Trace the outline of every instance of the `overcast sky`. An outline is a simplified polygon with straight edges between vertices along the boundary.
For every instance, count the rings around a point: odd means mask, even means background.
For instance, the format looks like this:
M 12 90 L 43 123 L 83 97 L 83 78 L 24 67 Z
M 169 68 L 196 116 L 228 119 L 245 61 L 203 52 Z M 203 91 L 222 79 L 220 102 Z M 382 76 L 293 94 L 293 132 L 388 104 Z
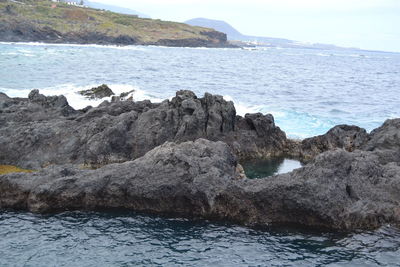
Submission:
M 229 23 L 242 33 L 248 35 L 278 37 L 307 42 L 315 42 L 340 45 L 340 46 L 400 52 L 400 0 L 140 0 L 93 0 L 93 1 L 127 7 L 146 14 L 154 18 L 181 22 L 192 18 L 201 17 L 223 20 Z

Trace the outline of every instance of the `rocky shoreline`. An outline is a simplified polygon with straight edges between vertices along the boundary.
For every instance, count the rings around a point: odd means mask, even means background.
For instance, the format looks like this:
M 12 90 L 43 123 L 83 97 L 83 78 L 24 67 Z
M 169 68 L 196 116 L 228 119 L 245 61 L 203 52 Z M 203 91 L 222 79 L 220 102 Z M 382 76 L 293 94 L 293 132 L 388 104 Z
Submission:
M 71 5 L 63 2 L 27 0 L 13 1 L 1 0 L 0 5 L 0 42 L 38 42 L 62 44 L 84 44 L 117 45 L 121 46 L 130 45 L 151 45 L 175 47 L 238 47 L 228 42 L 226 34 L 212 29 L 192 26 L 182 23 L 145 18 L 141 18 L 135 15 L 127 15 L 81 6 Z
M 89 44 L 127 46 L 128 45 L 138 45 L 147 46 L 152 45 L 156 46 L 179 47 L 196 47 L 219 48 L 235 48 L 239 47 L 228 42 L 225 34 L 216 31 L 212 32 L 205 31 L 200 33 L 201 38 L 162 39 L 155 41 L 143 41 L 133 36 L 126 35 L 110 36 L 109 34 L 101 32 L 93 32 L 87 31 L 62 33 L 49 27 L 40 27 L 27 23 L 2 23 L 0 26 L 0 42 L 40 42 L 52 44 L 80 44 L 85 45 Z
M 217 95 L 206 94 L 200 98 L 190 91 L 178 91 L 173 99 L 157 103 L 146 101 L 106 101 L 97 107 L 74 110 L 63 96 L 44 96 L 34 89 L 27 98 L 11 98 L 0 92 L 0 163 L 38 171 L 31 173 L 14 173 L 0 176 L 0 209 L 14 209 L 45 213 L 72 210 L 127 209 L 152 213 L 233 221 L 244 225 L 257 226 L 290 224 L 341 230 L 370 229 L 387 224 L 400 225 L 400 119 L 389 120 L 369 134 L 364 129 L 354 126 L 338 125 L 323 135 L 299 141 L 290 140 L 280 128 L 276 126 L 272 114 L 250 114 L 237 117 L 234 105 Z M 283 155 L 295 157 L 307 162 L 305 166 L 292 172 L 263 179 L 247 179 L 239 162 L 252 158 L 265 158 Z

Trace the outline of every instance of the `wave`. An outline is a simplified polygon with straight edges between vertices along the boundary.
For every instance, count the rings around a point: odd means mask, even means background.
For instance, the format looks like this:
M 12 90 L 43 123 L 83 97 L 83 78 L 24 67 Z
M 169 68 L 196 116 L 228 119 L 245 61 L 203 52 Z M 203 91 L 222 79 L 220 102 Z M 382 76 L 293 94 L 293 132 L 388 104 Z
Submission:
M 123 50 L 131 50 L 146 51 L 146 46 L 130 45 L 126 46 L 110 45 L 87 44 L 77 44 L 59 43 L 55 44 L 55 43 L 31 42 L 0 42 L 0 45 L 25 46 L 43 46 L 48 47 L 46 46 L 61 47 L 73 47 L 94 48 L 114 49 Z
M 286 132 L 287 136 L 294 139 L 302 139 L 325 133 L 333 126 L 344 122 L 332 121 L 324 117 L 320 117 L 306 112 L 298 112 L 293 110 L 279 109 L 271 109 L 267 106 L 263 105 L 254 105 L 235 100 L 231 95 L 225 95 L 223 99 L 234 102 L 237 114 L 243 116 L 247 113 L 255 113 L 260 112 L 264 114 L 271 114 L 274 116 L 276 125 Z M 89 89 L 98 86 L 99 84 L 82 85 L 68 84 L 64 84 L 52 87 L 39 88 L 40 93 L 47 95 L 64 95 L 72 107 L 76 109 L 81 109 L 90 106 L 97 106 L 106 100 L 110 101 L 112 97 L 109 97 L 98 100 L 88 99 L 77 93 L 80 91 Z M 141 89 L 135 86 L 124 84 L 108 84 L 116 95 L 134 90 L 130 95 L 136 101 L 149 100 L 155 103 L 162 102 L 167 97 L 158 97 L 150 92 Z M 5 93 L 11 97 L 26 97 L 32 89 L 18 89 L 0 88 L 0 91 Z M 170 101 L 173 96 L 169 97 Z
M 332 121 L 328 119 L 310 114 L 306 112 L 299 112 L 292 110 L 271 109 L 267 106 L 261 105 L 251 105 L 237 101 L 232 97 L 228 95 L 224 95 L 224 99 L 228 101 L 232 101 L 234 103 L 237 115 L 243 116 L 247 113 L 255 113 L 260 112 L 264 114 L 272 114 L 274 117 L 276 125 L 280 127 L 286 133 L 289 138 L 302 140 L 302 139 L 322 134 L 326 132 L 336 124 Z
M 102 99 L 88 99 L 78 93 L 79 91 L 84 90 L 90 89 L 99 85 L 95 84 L 82 86 L 71 84 L 63 84 L 52 87 L 39 88 L 40 93 L 47 96 L 54 95 L 64 95 L 67 99 L 69 104 L 75 109 L 80 109 L 84 108 L 88 106 L 97 106 L 106 100 L 111 102 L 111 97 L 107 97 Z M 147 92 L 142 90 L 135 86 L 124 84 L 109 84 L 109 86 L 116 95 L 134 90 L 128 97 L 132 96 L 135 101 L 149 100 L 153 102 L 160 102 L 165 99 L 158 98 L 152 95 Z M 27 97 L 31 89 L 18 89 L 0 88 L 0 91 L 5 93 L 11 97 Z
M 229 95 L 224 95 L 223 98 L 227 101 L 232 101 L 234 104 L 236 110 L 236 114 L 242 116 L 243 116 L 248 113 L 256 113 L 261 111 L 262 107 L 263 106 L 255 105 L 251 106 L 244 103 L 242 103 L 239 101 L 234 100 L 234 98 Z
M 247 113 L 255 113 L 260 112 L 264 114 L 271 114 L 274 116 L 276 125 L 286 132 L 287 136 L 294 139 L 302 139 L 325 133 L 333 126 L 344 122 L 332 121 L 324 117 L 320 117 L 306 112 L 298 112 L 293 110 L 279 109 L 271 109 L 265 105 L 254 105 L 235 100 L 231 95 L 226 95 L 222 97 L 228 101 L 232 101 L 235 106 L 237 115 L 243 116 Z M 75 109 L 81 109 L 90 106 L 97 106 L 106 100 L 111 102 L 111 97 L 96 100 L 86 98 L 78 93 L 80 91 L 90 89 L 100 84 L 79 85 L 73 84 L 62 84 L 52 87 L 39 88 L 40 93 L 48 96 L 53 95 L 64 95 L 67 99 L 69 104 Z M 154 95 L 153 93 L 141 89 L 136 86 L 125 84 L 109 84 L 109 86 L 116 95 L 134 90 L 128 97 L 131 95 L 134 101 L 150 100 L 154 103 L 159 103 L 166 99 L 171 100 L 173 96 L 167 97 Z M 0 88 L 0 92 L 4 92 L 11 97 L 27 97 L 31 89 L 20 89 Z
M 264 113 L 269 113 L 274 116 L 276 125 L 286 132 L 287 136 L 294 139 L 302 139 L 326 133 L 329 129 L 340 123 L 337 121 L 330 120 L 330 119 L 305 112 L 300 112 L 293 110 L 288 109 L 280 110 L 269 110 L 266 108 L 260 111 Z
M 35 57 L 35 56 L 32 51 L 27 50 L 23 49 L 19 49 L 19 50 L 12 52 L 6 52 L 0 53 L 0 55 L 9 56 L 22 56 L 31 57 Z

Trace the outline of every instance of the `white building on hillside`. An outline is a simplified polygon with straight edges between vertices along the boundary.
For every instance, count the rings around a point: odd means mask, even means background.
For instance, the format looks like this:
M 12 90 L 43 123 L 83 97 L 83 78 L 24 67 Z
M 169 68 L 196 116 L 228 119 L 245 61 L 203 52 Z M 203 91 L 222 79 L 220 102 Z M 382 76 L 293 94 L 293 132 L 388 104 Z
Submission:
M 54 2 L 58 2 L 65 3 L 69 5 L 84 7 L 84 1 L 82 0 L 78 2 L 76 1 L 59 0 L 58 0 L 51 0 Z

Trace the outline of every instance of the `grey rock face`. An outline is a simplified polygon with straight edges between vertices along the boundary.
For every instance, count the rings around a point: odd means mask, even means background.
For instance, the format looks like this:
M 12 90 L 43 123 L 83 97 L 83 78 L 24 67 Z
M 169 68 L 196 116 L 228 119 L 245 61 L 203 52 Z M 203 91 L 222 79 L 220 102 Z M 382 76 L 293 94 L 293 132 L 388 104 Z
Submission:
M 372 151 L 382 149 L 392 149 L 400 147 L 400 119 L 391 119 L 386 121 L 382 126 L 372 131 L 370 135 L 370 139 L 363 147 L 364 150 Z
M 96 167 L 111 163 L 128 161 L 143 156 L 145 153 L 167 141 L 180 142 L 204 138 L 215 141 L 223 141 L 229 144 L 240 158 L 251 157 L 266 157 L 280 154 L 287 141 L 285 134 L 274 123 L 272 115 L 248 115 L 244 118 L 237 116 L 233 103 L 225 101 L 221 96 L 207 94 L 202 98 L 198 98 L 192 91 L 179 91 L 172 100 L 156 104 L 146 101 L 135 102 L 127 101 L 104 102 L 96 108 L 89 107 L 82 110 L 73 110 L 63 96 L 46 97 L 35 90 L 30 93 L 29 98 L 9 98 L 5 95 L 0 95 L 0 163 L 35 169 L 52 164 L 88 164 Z
M 361 151 L 349 152 L 342 150 L 329 151 L 320 155 L 312 162 L 304 167 L 293 172 L 264 179 L 249 180 L 240 173 L 236 158 L 225 143 L 200 139 L 194 142 L 189 141 L 180 144 L 166 143 L 152 150 L 139 159 L 119 164 L 111 164 L 96 170 L 83 170 L 71 165 L 49 167 L 33 174 L 12 174 L 0 176 L 0 208 L 8 208 L 28 210 L 35 212 L 54 212 L 68 210 L 125 209 L 162 214 L 172 214 L 178 216 L 228 220 L 247 225 L 293 224 L 346 230 L 375 228 L 387 223 L 400 224 L 400 167 L 399 162 L 380 163 L 379 157 L 372 152 Z
M 114 95 L 114 92 L 105 84 L 103 84 L 103 85 L 86 90 L 79 91 L 80 94 L 90 99 L 100 99 Z
M 212 142 L 202 139 L 193 142 L 189 141 L 181 144 L 166 143 L 149 152 L 144 156 L 136 160 L 120 164 L 111 164 L 96 170 L 81 170 L 71 165 L 53 166 L 29 176 L 18 174 L 0 176 L 0 208 L 19 208 L 39 212 L 60 211 L 64 210 L 77 209 L 124 208 L 145 211 L 179 214 L 188 216 L 206 214 L 210 212 L 210 208 L 213 204 L 213 199 L 233 181 L 238 174 L 236 170 L 236 159 L 227 145 L 221 142 Z
M 192 91 L 179 91 L 172 100 L 156 104 L 146 101 L 137 102 L 129 101 L 104 102 L 97 108 L 88 107 L 82 110 L 73 110 L 63 96 L 45 97 L 35 90 L 30 93 L 28 98 L 12 98 L 0 93 L 0 164 L 8 164 L 40 170 L 29 174 L 12 174 L 0 176 L 0 209 L 9 208 L 43 212 L 70 210 L 115 209 L 128 209 L 147 212 L 174 214 L 180 216 L 228 220 L 247 225 L 296 224 L 346 230 L 375 228 L 387 223 L 400 225 L 400 119 L 389 120 L 369 135 L 360 127 L 341 125 L 333 128 L 324 135 L 308 139 L 296 144 L 287 140 L 285 134 L 275 125 L 272 115 L 247 114 L 244 118 L 237 116 L 232 102 L 225 101 L 222 97 L 208 94 L 199 99 Z M 237 158 L 272 156 L 280 153 L 298 153 L 314 159 L 305 166 L 290 173 L 264 179 L 252 180 L 246 178 Z M 80 164 L 86 164 L 103 167 L 96 170 L 84 170 Z
M 249 218 L 250 223 L 254 221 L 259 223 L 298 224 L 324 227 L 328 228 L 348 230 L 376 228 L 384 224 L 391 223 L 398 225 L 400 221 L 400 167 L 398 161 L 385 164 L 381 164 L 377 155 L 364 151 L 348 152 L 341 149 L 320 154 L 315 160 L 304 167 L 291 173 L 277 176 L 264 180 L 250 181 L 246 187 L 243 196 L 247 196 L 252 204 L 247 207 L 248 213 L 244 218 Z
M 319 154 L 336 148 L 341 148 L 351 152 L 359 148 L 368 141 L 369 136 L 365 129 L 356 126 L 342 125 L 338 125 L 329 130 L 326 134 L 318 136 L 305 139 L 301 142 L 299 149 L 300 151 L 299 153 L 302 158 L 308 159 L 313 158 Z

